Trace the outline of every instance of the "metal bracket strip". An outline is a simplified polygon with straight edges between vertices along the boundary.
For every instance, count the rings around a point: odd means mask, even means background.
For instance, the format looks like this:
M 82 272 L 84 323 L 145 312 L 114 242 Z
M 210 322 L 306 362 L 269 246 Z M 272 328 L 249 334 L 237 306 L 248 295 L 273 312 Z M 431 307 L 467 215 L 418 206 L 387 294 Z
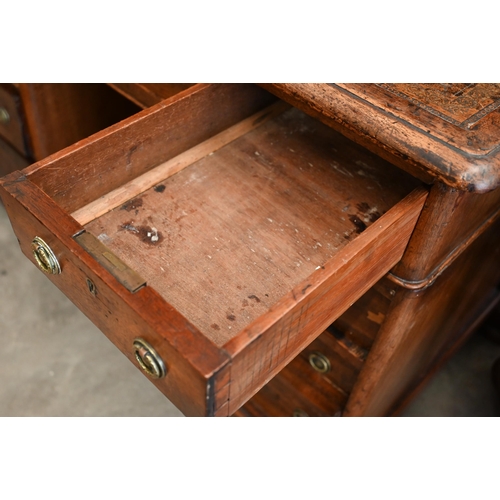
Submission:
M 133 293 L 137 291 L 141 288 L 146 285 L 146 281 L 135 271 L 130 268 L 109 249 L 95 237 L 90 233 L 84 231 L 73 236 L 74 240 L 85 250 L 103 267 L 109 272 L 128 290 Z

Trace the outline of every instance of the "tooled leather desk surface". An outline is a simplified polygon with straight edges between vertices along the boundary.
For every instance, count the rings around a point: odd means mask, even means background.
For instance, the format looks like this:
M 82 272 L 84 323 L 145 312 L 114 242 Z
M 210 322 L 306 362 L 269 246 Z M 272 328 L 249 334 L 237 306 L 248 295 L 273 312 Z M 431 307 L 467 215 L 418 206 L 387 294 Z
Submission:
M 372 146 L 396 158 L 402 168 L 410 166 L 423 180 L 438 179 L 457 189 L 478 192 L 490 191 L 500 185 L 500 83 L 461 83 L 443 84 L 439 83 L 423 84 L 382 83 L 378 84 L 267 84 L 263 86 L 281 97 L 315 115 L 352 139 L 368 147 Z

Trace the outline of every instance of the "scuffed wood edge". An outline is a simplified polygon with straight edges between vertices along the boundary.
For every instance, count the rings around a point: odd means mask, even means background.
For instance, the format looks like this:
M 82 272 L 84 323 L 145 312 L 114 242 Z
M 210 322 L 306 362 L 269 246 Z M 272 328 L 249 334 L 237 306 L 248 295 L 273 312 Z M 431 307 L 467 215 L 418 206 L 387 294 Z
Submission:
M 85 225 L 142 193 L 204 157 L 214 152 L 288 109 L 290 106 L 280 101 L 260 111 L 211 138 L 143 174 L 129 182 L 76 211 L 72 213 L 72 217 L 77 220 L 80 224 Z
M 311 342 L 400 260 L 428 194 L 427 188 L 419 187 L 412 192 L 329 261 L 284 297 L 264 315 L 259 318 L 223 346 L 232 359 L 229 414 L 233 413 L 284 367 L 306 346 Z M 359 269 L 361 260 L 365 265 Z M 376 259 L 377 251 L 381 255 Z
M 407 122 L 338 87 L 325 84 L 261 84 L 262 87 L 324 122 L 350 139 L 377 153 L 384 158 L 428 183 L 437 178 L 449 186 L 463 191 L 485 193 L 500 186 L 500 152 L 498 148 L 488 155 L 469 155 L 423 132 Z
M 209 84 L 197 84 L 149 108 L 144 109 L 120 122 L 106 128 L 61 150 L 47 156 L 26 168 L 22 172 L 28 177 L 36 174 L 41 170 L 48 168 L 57 168 L 57 162 L 64 158 L 69 157 L 78 151 L 86 149 L 89 145 L 93 145 L 115 134 L 134 126 L 151 115 L 159 112 L 173 104 L 184 99 L 189 99 L 194 95 L 208 89 Z
M 187 372 L 182 374 L 183 386 L 170 377 L 152 382 L 168 397 L 172 397 L 170 391 L 174 391 L 181 411 L 188 415 L 199 416 L 213 416 L 217 390 L 228 384 L 228 368 L 230 360 L 225 352 L 217 347 L 176 310 L 163 300 L 155 290 L 146 286 L 133 295 L 124 287 L 88 253 L 75 242 L 72 236 L 83 229 L 80 224 L 63 211 L 39 188 L 28 180 L 21 172 L 16 171 L 0 180 L 0 196 L 3 200 L 22 250 L 28 259 L 35 262 L 31 252 L 31 240 L 38 232 L 52 244 L 64 270 L 62 274 L 47 277 L 60 289 L 99 327 L 108 324 L 108 331 L 102 330 L 124 354 L 134 363 L 131 345 L 123 343 L 126 336 L 109 325 L 110 320 L 100 316 L 88 303 L 89 294 L 85 289 L 85 279 L 79 275 L 90 276 L 101 292 L 97 296 L 109 303 L 110 296 L 119 307 L 120 311 L 136 324 L 143 323 L 144 329 L 139 329 L 139 335 L 154 335 L 160 343 L 159 350 L 168 350 L 176 360 L 173 371 L 179 374 L 182 365 Z M 191 387 L 204 383 L 203 395 L 198 389 L 195 399 L 184 385 Z

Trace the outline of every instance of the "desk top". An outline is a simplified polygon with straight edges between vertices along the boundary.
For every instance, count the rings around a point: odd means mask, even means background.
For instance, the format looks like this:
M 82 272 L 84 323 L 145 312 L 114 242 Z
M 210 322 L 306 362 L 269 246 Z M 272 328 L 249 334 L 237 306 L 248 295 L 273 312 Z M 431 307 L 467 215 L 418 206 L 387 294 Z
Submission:
M 500 186 L 500 84 L 489 83 L 477 84 L 267 84 L 263 86 L 280 97 L 315 116 L 350 138 L 427 182 L 433 182 L 436 178 L 457 189 L 475 192 L 486 192 Z

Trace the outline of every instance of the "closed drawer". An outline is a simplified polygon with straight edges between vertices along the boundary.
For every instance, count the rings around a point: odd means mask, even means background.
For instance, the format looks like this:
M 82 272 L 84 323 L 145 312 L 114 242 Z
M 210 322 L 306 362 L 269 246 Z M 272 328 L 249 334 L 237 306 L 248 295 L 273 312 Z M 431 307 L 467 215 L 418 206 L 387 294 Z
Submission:
M 28 156 L 29 153 L 24 134 L 24 123 L 22 118 L 21 103 L 20 97 L 15 86 L 8 84 L 0 84 L 0 136 L 12 145 L 17 151 L 23 155 Z
M 192 86 L 194 84 L 176 83 L 150 83 L 146 84 L 128 83 L 116 83 L 108 85 L 142 108 L 147 108 L 184 90 Z
M 428 192 L 417 181 L 301 112 L 278 101 L 267 92 L 253 85 L 199 85 L 195 86 L 20 172 L 3 178 L 1 192 L 24 254 L 36 264 L 32 241 L 38 235 L 52 250 L 40 251 L 41 240 L 34 247 L 46 268 L 56 258 L 61 272 L 47 275 L 132 361 L 156 377 L 151 380 L 186 415 L 231 415 L 236 411 L 400 260 Z
M 25 158 L 18 153 L 12 146 L 0 137 L 0 176 L 4 176 L 13 171 L 21 169 L 26 167 L 30 162 Z
M 329 378 L 314 370 L 305 356 L 300 355 L 296 358 L 254 396 L 241 408 L 236 412 L 234 416 L 247 417 L 323 417 L 340 416 L 347 400 L 348 395 Z M 320 339 L 329 334 L 325 333 L 318 338 Z
M 384 278 L 373 286 L 317 338 L 310 344 L 285 368 L 234 414 L 237 416 L 315 416 L 341 416 L 345 409 L 345 405 L 368 356 L 372 344 L 378 333 L 379 328 L 390 306 L 394 293 L 394 286 Z
M 337 321 L 309 345 L 286 367 L 243 406 L 236 412 L 236 416 L 340 416 L 343 411 L 350 393 L 368 355 L 368 351 L 346 337 L 344 333 L 335 326 Z M 359 301 L 351 307 L 359 310 Z M 373 288 L 366 293 L 372 294 Z

